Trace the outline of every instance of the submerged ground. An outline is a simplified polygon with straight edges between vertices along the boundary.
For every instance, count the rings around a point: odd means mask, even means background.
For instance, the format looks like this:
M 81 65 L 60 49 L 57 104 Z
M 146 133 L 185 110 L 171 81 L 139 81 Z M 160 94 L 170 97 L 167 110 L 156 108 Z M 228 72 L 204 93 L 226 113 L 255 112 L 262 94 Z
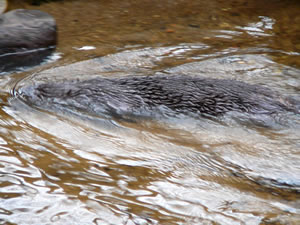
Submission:
M 269 127 L 255 125 L 233 120 L 219 121 L 173 117 L 165 121 L 142 120 L 138 122 L 129 122 L 99 117 L 77 116 L 40 110 L 24 104 L 13 97 L 14 90 L 24 85 L 72 79 L 87 79 L 98 76 L 118 76 L 160 74 L 176 74 L 235 79 L 268 87 L 285 95 L 299 96 L 300 84 L 300 4 L 298 0 L 231 1 L 190 1 L 186 0 L 162 1 L 128 1 L 68 0 L 46 3 L 39 6 L 30 6 L 23 1 L 11 0 L 9 8 L 30 8 L 43 10 L 55 16 L 58 27 L 58 42 L 57 51 L 47 63 L 34 68 L 2 75 L 0 79 L 0 224 L 229 224 L 300 224 L 300 116 L 287 115 Z

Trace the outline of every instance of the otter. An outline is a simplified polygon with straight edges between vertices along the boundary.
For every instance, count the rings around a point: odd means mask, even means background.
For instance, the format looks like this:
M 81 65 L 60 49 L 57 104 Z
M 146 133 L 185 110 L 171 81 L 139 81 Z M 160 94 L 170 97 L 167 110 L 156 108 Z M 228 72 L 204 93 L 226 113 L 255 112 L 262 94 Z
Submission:
M 248 84 L 240 81 L 232 80 L 206 78 L 175 75 L 164 76 L 160 75 L 153 75 L 151 76 L 131 76 L 116 78 L 109 78 L 99 77 L 87 80 L 77 81 L 67 81 L 55 83 L 45 83 L 26 86 L 19 89 L 18 94 L 25 102 L 36 107 L 46 109 L 59 109 L 63 111 L 78 111 L 95 115 L 106 114 L 115 115 L 121 117 L 131 115 L 151 115 L 158 111 L 162 112 L 167 111 L 186 114 L 191 113 L 198 116 L 209 116 L 216 117 L 231 112 L 235 112 L 255 114 L 266 114 L 270 115 L 282 112 L 290 112 L 299 113 L 299 102 L 292 98 L 283 96 L 267 88 L 257 85 Z

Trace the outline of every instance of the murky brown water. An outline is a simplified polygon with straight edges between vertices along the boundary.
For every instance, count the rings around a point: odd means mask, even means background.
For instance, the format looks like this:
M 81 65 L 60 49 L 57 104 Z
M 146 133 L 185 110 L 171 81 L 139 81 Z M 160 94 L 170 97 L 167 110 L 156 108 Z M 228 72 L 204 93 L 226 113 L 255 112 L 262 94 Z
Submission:
M 48 3 L 38 7 L 29 6 L 22 1 L 11 0 L 9 8 L 39 8 L 52 14 L 57 19 L 59 40 L 57 52 L 62 58 L 24 72 L 0 76 L 0 224 L 223 224 L 300 224 L 300 116 L 288 115 L 280 119 L 280 124 L 273 124 L 269 127 L 255 126 L 234 121 L 217 122 L 203 119 L 171 118 L 166 121 L 142 121 L 135 123 L 99 118 L 81 118 L 63 114 L 40 111 L 23 104 L 11 95 L 15 86 L 42 81 L 90 77 L 97 75 L 108 76 L 138 74 L 169 73 L 238 79 L 251 83 L 261 84 L 285 94 L 300 96 L 300 4 L 299 0 L 229 1 L 146 0 L 134 1 L 113 1 L 79 0 Z M 96 57 L 102 58 L 74 64 L 68 72 L 63 68 L 52 68 Z M 82 50 L 82 46 L 94 46 L 89 50 Z

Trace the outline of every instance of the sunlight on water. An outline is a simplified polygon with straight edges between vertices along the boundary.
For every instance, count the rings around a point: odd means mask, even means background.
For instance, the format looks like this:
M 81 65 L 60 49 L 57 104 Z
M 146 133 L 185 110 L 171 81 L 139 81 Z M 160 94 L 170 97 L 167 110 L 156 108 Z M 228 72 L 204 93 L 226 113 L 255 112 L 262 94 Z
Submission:
M 235 115 L 214 119 L 191 117 L 170 112 L 166 117 L 141 118 L 134 120 L 122 120 L 105 115 L 89 115 L 64 106 L 57 109 L 40 109 L 27 104 L 18 97 L 19 90 L 28 85 L 69 80 L 84 80 L 99 76 L 116 78 L 125 76 L 154 75 L 171 76 L 175 74 L 239 80 L 252 84 L 259 84 L 299 100 L 299 40 L 297 34 L 299 30 L 299 4 L 295 1 L 233 1 L 224 2 L 208 1 L 117 1 L 99 2 L 94 0 L 80 1 L 57 1 L 36 6 L 28 6 L 24 2 L 12 1 L 12 7 L 32 7 L 44 10 L 56 16 L 59 33 L 59 41 L 56 52 L 49 61 L 28 71 L 4 74 L 0 79 L 0 224 L 163 224 L 282 225 L 295 225 L 300 223 L 300 131 L 300 115 L 283 113 L 274 118 L 245 115 Z
M 272 36 L 272 32 L 271 34 L 269 34 L 268 35 L 267 30 L 271 30 L 271 33 L 273 28 L 273 26 L 275 23 L 275 21 L 271 18 L 270 18 L 263 16 L 259 16 L 259 19 L 262 21 L 255 23 L 250 23 L 248 26 L 244 27 L 236 27 L 239 29 L 244 30 L 249 34 L 255 36 Z
M 42 204 L 57 222 L 63 223 L 64 217 L 69 219 L 73 210 L 89 218 L 94 217 L 103 223 L 106 217 L 118 224 L 127 220 L 140 221 L 149 224 L 170 218 L 174 221 L 185 221 L 189 223 L 210 223 L 216 221 L 222 224 L 239 224 L 243 221 L 256 224 L 262 220 L 256 214 L 263 216 L 271 212 L 279 215 L 287 213 L 297 215 L 299 210 L 295 202 L 299 191 L 299 135 L 297 129 L 285 124 L 279 130 L 253 126 L 241 126 L 240 122 L 232 120 L 214 121 L 200 118 L 196 120 L 186 117 L 170 118 L 166 121 L 150 121 L 128 122 L 101 118 L 81 117 L 60 112 L 60 114 L 43 112 L 32 108 L 17 99 L 11 99 L 11 107 L 5 107 L 4 112 L 13 118 L 16 128 L 20 123 L 23 129 L 11 132 L 15 138 L 14 142 L 24 143 L 31 153 L 23 150 L 16 153 L 34 167 L 30 177 L 38 179 L 31 184 L 35 198 L 40 199 L 40 186 L 47 189 L 46 194 L 70 196 L 66 199 L 62 198 L 60 205 L 65 205 L 65 201 L 71 201 L 72 207 L 66 206 L 67 211 L 59 211 L 62 216 L 57 216 L 57 210 L 49 211 L 47 203 Z M 249 74 L 250 78 L 264 80 L 264 75 L 283 67 L 261 56 L 245 55 L 237 55 L 187 64 L 169 69 L 167 73 L 173 73 L 179 70 L 185 74 L 208 72 L 212 77 L 217 70 L 224 77 L 236 76 L 242 70 Z M 78 63 L 83 69 L 85 64 L 99 64 L 105 61 L 106 68 L 111 68 L 111 72 L 122 70 L 124 75 L 137 69 L 132 65 L 148 65 L 147 69 L 155 68 L 156 64 L 147 63 L 148 58 L 143 55 L 153 55 L 156 62 L 162 62 L 167 58 L 178 58 L 176 46 L 165 49 L 144 49 L 137 51 L 126 51 L 95 60 Z M 17 84 L 16 89 L 30 82 L 44 82 L 49 73 L 53 73 L 52 69 L 32 76 Z M 6 162 L 22 167 L 21 159 Z M 113 65 L 118 61 L 125 60 L 127 67 L 123 64 Z M 57 79 L 70 79 L 68 73 Z M 179 53 L 190 54 L 190 48 Z M 286 76 L 294 74 L 287 69 Z M 17 168 L 10 173 L 20 173 Z M 20 196 L 27 192 L 18 191 Z M 96 216 L 101 210 L 101 218 Z M 94 209 L 90 212 L 90 203 Z M 80 69 L 73 76 L 81 73 Z M 53 69 L 59 71 L 63 67 Z

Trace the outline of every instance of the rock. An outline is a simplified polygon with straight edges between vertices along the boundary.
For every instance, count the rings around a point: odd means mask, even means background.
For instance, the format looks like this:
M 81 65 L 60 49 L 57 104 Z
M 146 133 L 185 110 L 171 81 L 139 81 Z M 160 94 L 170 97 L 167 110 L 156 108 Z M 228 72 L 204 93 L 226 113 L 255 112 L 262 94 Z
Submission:
M 63 1 L 61 0 L 31 0 L 31 4 L 34 5 L 38 5 L 38 6 L 44 3 L 47 3 L 53 1 Z
M 36 10 L 17 9 L 6 13 L 0 16 L 0 72 L 8 72 L 14 70 L 19 67 L 29 66 L 33 66 L 41 63 L 46 56 L 50 55 L 55 48 L 56 42 L 56 22 L 52 16 L 42 11 Z

